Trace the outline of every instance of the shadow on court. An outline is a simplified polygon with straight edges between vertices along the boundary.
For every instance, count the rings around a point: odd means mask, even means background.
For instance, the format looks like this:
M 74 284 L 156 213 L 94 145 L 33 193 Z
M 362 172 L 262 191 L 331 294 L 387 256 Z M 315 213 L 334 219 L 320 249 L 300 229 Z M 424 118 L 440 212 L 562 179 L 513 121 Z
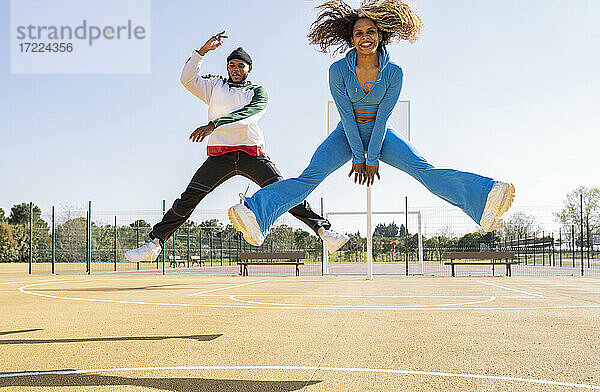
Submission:
M 214 334 L 210 335 L 184 335 L 162 336 L 151 336 L 119 337 L 91 338 L 73 338 L 51 339 L 28 339 L 0 340 L 0 345 L 32 344 L 63 343 L 99 342 L 131 341 L 157 341 L 171 339 L 189 339 L 199 341 L 211 341 L 223 335 L 221 334 Z
M 44 329 L 37 328 L 35 329 L 26 329 L 22 330 L 6 331 L 0 331 L 0 336 L 12 334 L 23 333 L 29 332 L 40 331 Z
M 35 292 L 46 291 L 77 292 L 115 292 L 126 291 L 149 290 L 156 290 L 173 287 L 174 286 L 190 286 L 185 284 L 164 284 L 160 285 L 152 285 L 137 287 L 104 287 L 82 288 L 62 289 L 64 288 L 35 288 Z
M 151 388 L 167 391 L 188 392 L 195 392 L 202 391 L 208 392 L 239 391 L 275 392 L 296 391 L 301 389 L 308 383 L 304 381 L 266 381 L 198 378 L 140 378 L 98 375 L 94 374 L 69 374 L 65 375 L 43 375 L 0 378 L 0 387 L 12 386 L 31 387 L 64 387 L 105 386 L 135 386 Z M 322 381 L 310 381 L 307 385 L 312 385 Z

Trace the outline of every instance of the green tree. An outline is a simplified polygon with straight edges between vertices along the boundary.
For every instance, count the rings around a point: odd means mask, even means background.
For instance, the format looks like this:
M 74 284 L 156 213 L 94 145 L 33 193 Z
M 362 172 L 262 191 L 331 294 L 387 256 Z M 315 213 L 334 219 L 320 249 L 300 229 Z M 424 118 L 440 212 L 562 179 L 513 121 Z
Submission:
M 12 227 L 8 224 L 4 222 L 0 222 L 0 262 L 4 262 L 17 261 L 18 255 L 17 247 L 18 245 L 14 238 L 13 231 Z
M 386 224 L 382 223 L 377 224 L 374 231 L 373 236 L 374 237 L 392 238 L 397 236 L 399 231 L 399 227 L 394 223 L 396 222 L 391 222 L 390 224 Z
M 522 212 L 516 212 L 511 215 L 501 223 L 496 231 L 501 237 L 514 239 L 523 238 L 536 232 L 541 231 L 541 228 L 533 215 L 526 214 Z
M 30 207 L 28 203 L 23 203 L 15 205 L 11 208 L 11 213 L 8 219 L 8 223 L 15 225 L 20 224 L 27 225 L 30 221 Z M 33 207 L 33 219 L 35 224 L 37 220 L 40 220 L 41 214 L 40 208 L 36 204 Z
M 5 212 L 1 207 L 0 209 L 0 222 L 6 222 L 6 219 Z
M 58 260 L 69 262 L 84 261 L 86 257 L 85 253 L 86 243 L 87 219 L 83 217 L 70 219 L 62 224 L 58 225 L 56 230 L 57 236 L 56 242 L 57 254 Z M 92 240 L 95 239 L 93 235 Z
M 555 214 L 556 218 L 563 226 L 578 225 L 581 223 L 580 203 L 580 195 L 583 195 L 583 222 L 584 226 L 588 226 L 591 232 L 595 231 L 596 229 L 600 228 L 600 187 L 589 188 L 584 186 L 581 186 L 568 193 L 564 201 L 562 210 Z M 570 231 L 566 230 L 567 234 Z
M 223 224 L 217 219 L 209 219 L 211 220 L 206 220 L 200 223 L 200 227 L 203 232 L 204 233 L 208 234 L 209 233 L 213 233 L 213 234 L 222 232 L 224 229 Z
M 137 227 L 150 227 L 151 225 L 144 220 L 142 219 L 138 219 L 130 224 L 130 227 L 134 228 Z
M 294 246 L 294 236 L 293 229 L 285 224 L 283 224 L 272 229 L 268 235 L 268 241 L 270 241 L 274 250 L 278 251 L 289 250 Z

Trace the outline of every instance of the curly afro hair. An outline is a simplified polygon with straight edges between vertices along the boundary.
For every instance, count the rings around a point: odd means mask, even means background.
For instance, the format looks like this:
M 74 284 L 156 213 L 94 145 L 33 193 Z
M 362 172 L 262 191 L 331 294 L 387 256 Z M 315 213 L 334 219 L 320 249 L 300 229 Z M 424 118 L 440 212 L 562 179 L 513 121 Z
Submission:
M 311 25 L 308 36 L 310 44 L 319 45 L 321 52 L 327 52 L 330 47 L 334 47 L 333 54 L 340 52 L 352 47 L 352 38 L 354 23 L 361 18 L 369 18 L 374 22 L 382 36 L 381 45 L 386 45 L 395 40 L 406 40 L 412 43 L 416 41 L 420 33 L 422 25 L 421 19 L 407 4 L 400 0 L 363 0 L 358 9 L 354 9 L 342 0 L 330 0 L 315 8 L 319 11 L 317 18 Z

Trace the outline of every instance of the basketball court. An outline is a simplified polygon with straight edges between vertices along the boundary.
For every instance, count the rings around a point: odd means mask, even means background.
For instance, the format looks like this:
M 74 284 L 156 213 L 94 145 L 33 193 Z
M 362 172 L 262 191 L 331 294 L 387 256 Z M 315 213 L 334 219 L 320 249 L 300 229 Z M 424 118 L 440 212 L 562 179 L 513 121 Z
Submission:
M 362 276 L 289 277 L 285 276 L 221 276 L 120 274 L 99 276 L 28 276 L 23 265 L 2 265 L 0 287 L 4 317 L 0 329 L 1 389 L 16 391 L 228 391 L 323 391 L 356 390 L 543 391 L 600 389 L 600 338 L 597 327 L 600 322 L 600 280 L 596 277 L 463 277 L 377 277 L 371 281 Z

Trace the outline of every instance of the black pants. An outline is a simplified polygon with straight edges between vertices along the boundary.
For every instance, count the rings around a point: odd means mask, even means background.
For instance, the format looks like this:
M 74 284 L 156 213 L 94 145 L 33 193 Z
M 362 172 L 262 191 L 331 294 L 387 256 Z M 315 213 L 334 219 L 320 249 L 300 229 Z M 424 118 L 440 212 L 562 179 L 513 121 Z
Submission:
M 166 213 L 161 221 L 153 227 L 150 237 L 153 239 L 157 238 L 164 242 L 189 218 L 195 208 L 204 197 L 223 182 L 234 176 L 241 175 L 253 181 L 261 188 L 284 178 L 266 154 L 256 157 L 240 151 L 236 151 L 213 157 L 209 157 L 195 173 L 186 190 L 174 201 L 173 205 Z M 316 232 L 321 227 L 328 230 L 331 226 L 328 221 L 314 212 L 306 200 L 288 211 L 294 216 L 303 222 Z

